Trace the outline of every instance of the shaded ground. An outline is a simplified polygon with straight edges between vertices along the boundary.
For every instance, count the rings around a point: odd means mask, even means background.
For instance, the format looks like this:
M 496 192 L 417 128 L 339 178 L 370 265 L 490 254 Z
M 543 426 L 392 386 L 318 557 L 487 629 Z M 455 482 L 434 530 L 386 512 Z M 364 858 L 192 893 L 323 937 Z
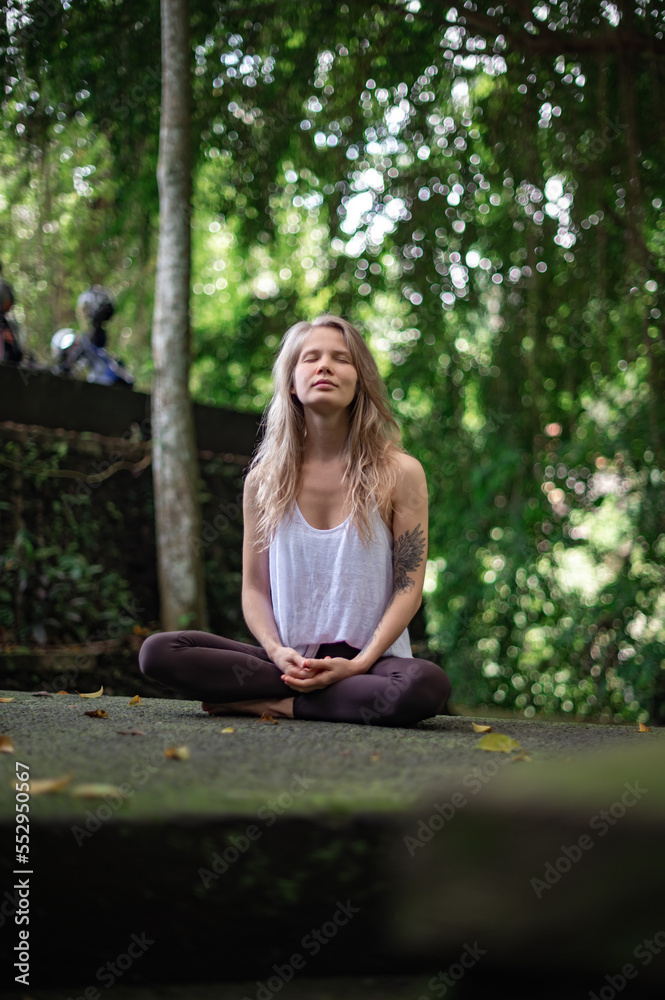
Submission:
M 23 692 L 3 692 L 15 701 L 0 705 L 0 729 L 12 737 L 18 759 L 30 764 L 32 779 L 71 775 L 71 784 L 101 782 L 128 786 L 128 796 L 117 810 L 122 816 L 147 818 L 235 812 L 252 813 L 274 801 L 295 783 L 293 807 L 307 811 L 319 808 L 343 814 L 360 809 L 384 810 L 405 809 L 443 779 L 457 778 L 509 764 L 518 753 L 496 754 L 476 749 L 482 735 L 473 731 L 472 722 L 493 724 L 495 730 L 516 739 L 535 764 L 618 748 L 626 749 L 665 740 L 665 729 L 641 734 L 636 727 L 590 725 L 440 716 L 407 729 L 281 720 L 275 725 L 249 717 L 211 717 L 201 711 L 199 702 L 147 698 L 131 707 L 127 697 L 82 698 L 76 695 L 39 697 Z M 32 799 L 32 818 L 51 817 L 66 818 L 84 814 L 90 802 L 73 798 L 65 792 Z M 0 809 L 12 808 L 12 789 L 0 781 Z M 187 746 L 189 760 L 166 759 L 164 749 Z M 14 759 L 9 755 L 0 760 L 0 775 L 12 775 Z M 89 718 L 85 713 L 100 707 L 110 718 Z M 144 735 L 124 735 L 135 728 Z
M 488 719 L 520 745 L 505 753 L 483 751 L 470 718 L 437 717 L 408 729 L 206 716 L 197 702 L 148 698 L 131 707 L 126 697 L 34 696 L 26 692 L 6 692 L 14 701 L 0 705 L 0 732 L 10 735 L 16 752 L 0 754 L 1 855 L 5 871 L 13 870 L 14 761 L 30 765 L 31 779 L 69 776 L 59 793 L 30 797 L 31 990 L 21 994 L 39 1000 L 84 996 L 96 1000 L 113 984 L 115 1000 L 243 999 L 331 1000 L 472 997 L 509 980 L 513 997 L 533 994 L 548 997 L 588 996 L 617 980 L 628 963 L 636 975 L 625 979 L 625 996 L 649 996 L 663 972 L 665 949 L 663 846 L 665 839 L 665 730 Z M 18 901 L 7 883 L 0 915 L 7 964 L 18 931 L 12 920 Z M 71 794 L 77 785 L 108 782 L 123 791 L 89 799 Z M 167 758 L 164 750 L 185 746 L 188 759 Z M 108 971 L 120 959 L 130 963 L 118 976 Z M 98 719 L 83 714 L 100 708 L 110 717 Z

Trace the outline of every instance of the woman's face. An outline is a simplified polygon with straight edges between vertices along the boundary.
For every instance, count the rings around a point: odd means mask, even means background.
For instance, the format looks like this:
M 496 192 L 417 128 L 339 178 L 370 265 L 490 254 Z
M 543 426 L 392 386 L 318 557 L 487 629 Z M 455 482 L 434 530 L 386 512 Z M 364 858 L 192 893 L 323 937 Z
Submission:
M 335 327 L 322 326 L 313 328 L 303 343 L 293 374 L 293 392 L 303 405 L 317 412 L 330 412 L 336 409 L 345 409 L 351 404 L 355 396 L 358 383 L 358 376 L 350 351 L 340 330 Z

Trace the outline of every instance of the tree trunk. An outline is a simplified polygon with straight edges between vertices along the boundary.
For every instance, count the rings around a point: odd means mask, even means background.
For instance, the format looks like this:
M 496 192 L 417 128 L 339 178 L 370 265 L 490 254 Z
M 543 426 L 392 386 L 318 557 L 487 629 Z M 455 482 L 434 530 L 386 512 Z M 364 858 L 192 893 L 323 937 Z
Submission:
M 199 475 L 192 406 L 188 387 L 189 365 L 189 330 L 191 175 L 190 150 L 190 50 L 187 0 L 161 0 L 162 38 L 162 98 L 158 171 L 160 222 L 152 343 L 154 366 L 152 405 L 153 466 L 161 624 L 166 631 L 185 627 L 205 629 L 207 625 L 201 546 L 201 513 L 198 493 Z

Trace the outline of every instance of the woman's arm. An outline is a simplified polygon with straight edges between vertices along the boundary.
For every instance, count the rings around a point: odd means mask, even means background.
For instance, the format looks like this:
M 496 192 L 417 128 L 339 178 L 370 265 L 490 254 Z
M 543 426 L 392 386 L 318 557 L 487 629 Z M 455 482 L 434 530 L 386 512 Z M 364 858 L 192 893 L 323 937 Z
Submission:
M 426 565 L 428 533 L 428 500 L 426 479 L 421 464 L 411 456 L 399 452 L 398 461 L 402 473 L 393 496 L 394 515 L 393 520 L 393 593 L 372 636 L 358 655 L 354 659 L 328 658 L 322 660 L 309 658 L 305 661 L 313 672 L 311 679 L 300 681 L 288 679 L 289 687 L 304 692 L 328 685 L 347 676 L 366 672 L 397 639 L 408 625 L 422 603 L 422 594 Z
M 243 542 L 242 605 L 243 614 L 248 628 L 268 654 L 271 660 L 283 671 L 289 671 L 300 677 L 312 676 L 308 670 L 302 670 L 303 657 L 294 650 L 283 646 L 276 623 L 270 595 L 269 550 L 259 551 L 256 544 L 258 517 L 255 502 L 256 470 L 252 470 L 246 478 L 243 499 L 244 534 Z
M 350 662 L 356 673 L 366 672 L 376 661 L 397 639 L 407 627 L 421 604 L 426 565 L 428 534 L 428 497 L 425 473 L 420 463 L 411 456 L 401 453 L 398 458 L 402 473 L 393 496 L 393 534 L 394 538 L 393 559 L 393 593 L 372 636 L 361 652 Z

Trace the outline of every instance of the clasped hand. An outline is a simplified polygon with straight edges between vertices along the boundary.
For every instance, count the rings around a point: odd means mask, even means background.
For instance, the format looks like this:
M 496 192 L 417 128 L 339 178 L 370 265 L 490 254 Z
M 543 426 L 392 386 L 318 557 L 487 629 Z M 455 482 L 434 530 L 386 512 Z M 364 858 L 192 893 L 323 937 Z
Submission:
M 348 659 L 341 657 L 328 657 L 321 659 L 311 658 L 302 660 L 300 666 L 294 665 L 285 670 L 282 679 L 285 685 L 297 692 L 307 692 L 325 688 L 334 683 L 355 673 Z

